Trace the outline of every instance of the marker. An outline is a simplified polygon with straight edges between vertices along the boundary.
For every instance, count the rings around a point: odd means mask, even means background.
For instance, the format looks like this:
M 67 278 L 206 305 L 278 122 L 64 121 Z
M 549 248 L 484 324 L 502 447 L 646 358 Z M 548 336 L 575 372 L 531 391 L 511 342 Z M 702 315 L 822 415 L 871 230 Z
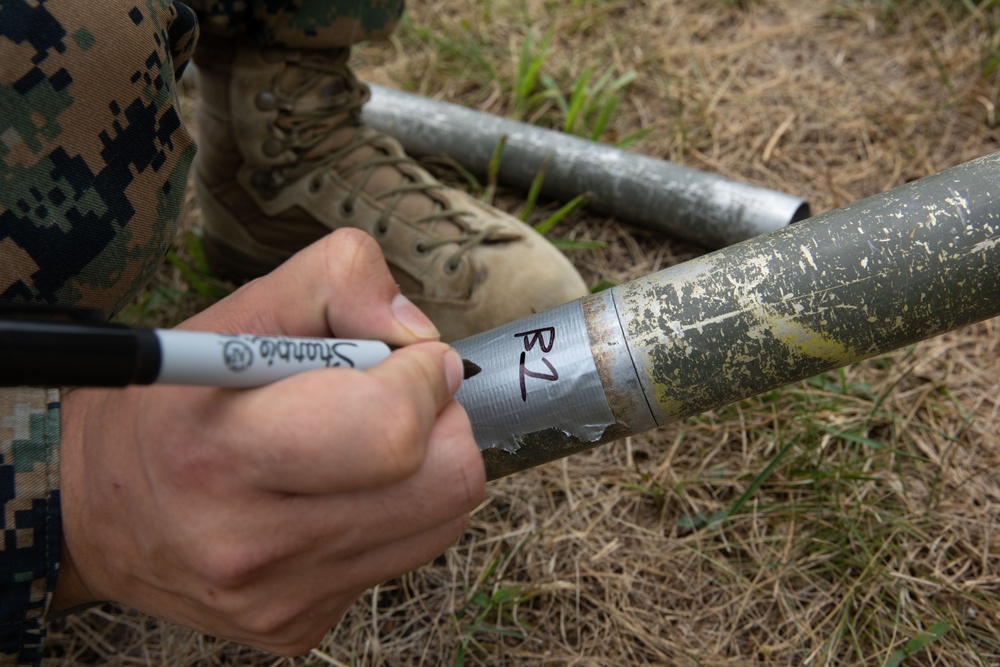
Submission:
M 90 386 L 113 387 L 151 383 L 239 388 L 262 386 L 305 371 L 324 368 L 370 368 L 389 356 L 393 348 L 380 341 L 272 336 L 132 328 L 119 325 L 0 319 L 0 386 Z M 481 370 L 473 363 L 463 359 L 466 380 Z

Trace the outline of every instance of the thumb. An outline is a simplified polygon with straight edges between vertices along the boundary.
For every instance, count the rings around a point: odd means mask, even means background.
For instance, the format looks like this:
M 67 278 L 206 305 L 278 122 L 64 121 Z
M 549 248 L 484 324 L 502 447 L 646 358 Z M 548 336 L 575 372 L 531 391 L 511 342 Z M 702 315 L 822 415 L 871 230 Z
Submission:
M 240 441 L 239 448 L 245 467 L 240 476 L 257 488 L 274 492 L 320 494 L 340 493 L 396 483 L 415 474 L 424 464 L 429 441 L 440 414 L 462 382 L 462 362 L 457 352 L 441 343 L 424 343 L 401 348 L 369 371 L 325 372 L 308 373 L 238 395 L 239 411 L 230 415 L 238 424 L 253 415 L 281 415 L 272 421 L 258 419 L 257 427 Z M 330 410 L 331 396 L 339 396 L 338 410 Z M 292 424 L 295 437 L 287 437 Z

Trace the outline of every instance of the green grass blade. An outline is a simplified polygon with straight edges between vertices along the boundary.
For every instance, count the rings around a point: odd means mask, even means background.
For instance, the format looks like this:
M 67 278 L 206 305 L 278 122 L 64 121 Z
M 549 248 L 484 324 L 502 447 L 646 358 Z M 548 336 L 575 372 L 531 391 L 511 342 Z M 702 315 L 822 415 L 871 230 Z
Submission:
M 629 134 L 615 142 L 614 146 L 620 149 L 625 149 L 634 145 L 639 142 L 652 132 L 652 128 L 643 128 L 635 132 Z
M 607 249 L 608 244 L 602 241 L 588 240 L 581 240 L 561 238 L 549 239 L 554 246 L 562 250 L 602 250 Z
M 540 76 L 540 82 L 549 94 L 550 98 L 554 100 L 565 117 L 569 112 L 569 104 L 565 96 L 552 76 L 543 72 Z
M 618 285 L 617 283 L 606 278 L 602 278 L 595 283 L 590 287 L 590 293 L 595 294 L 605 290 L 610 289 Z
M 907 658 L 920 651 L 932 643 L 942 638 L 950 629 L 950 623 L 944 620 L 940 620 L 935 623 L 926 631 L 907 641 L 902 648 L 895 651 L 889 656 L 884 664 L 884 667 L 898 667 Z
M 781 448 L 768 464 L 753 480 L 747 488 L 732 504 L 727 511 L 723 512 L 723 519 L 728 519 L 737 513 L 747 501 L 775 471 L 778 465 L 784 458 L 794 445 L 798 443 L 798 438 L 793 438 Z
M 516 76 L 514 84 L 514 108 L 513 112 L 515 119 L 521 120 L 527 113 L 532 96 L 537 87 L 542 69 L 551 55 L 551 51 L 549 47 L 553 34 L 550 30 L 536 49 L 534 38 L 530 32 L 525 37 L 522 43 L 519 55 Z
M 615 97 L 610 97 L 603 106 L 591 132 L 589 138 L 594 141 L 598 141 L 603 135 L 606 129 L 612 115 L 617 108 L 619 103 L 619 99 Z
M 553 228 L 564 218 L 569 214 L 584 205 L 589 198 L 589 192 L 579 195 L 559 209 L 546 219 L 534 226 L 535 230 L 544 236 Z
M 543 185 L 545 176 L 551 156 L 547 155 L 538 171 L 533 179 L 526 197 L 525 205 L 518 215 L 520 220 L 526 221 L 535 207 Z
M 508 137 L 505 133 L 499 139 L 492 153 L 488 164 L 487 175 L 487 183 L 482 199 L 486 204 L 491 204 L 495 195 L 498 186 L 499 172 L 502 155 L 505 148 Z
M 639 74 L 634 70 L 630 70 L 623 74 L 610 85 L 609 90 L 611 91 L 618 91 L 629 85 L 637 79 Z
M 572 91 L 569 106 L 564 123 L 564 132 L 570 134 L 574 134 L 578 116 L 583 105 L 587 97 L 587 88 L 591 74 L 590 68 L 586 68 L 577 80 Z

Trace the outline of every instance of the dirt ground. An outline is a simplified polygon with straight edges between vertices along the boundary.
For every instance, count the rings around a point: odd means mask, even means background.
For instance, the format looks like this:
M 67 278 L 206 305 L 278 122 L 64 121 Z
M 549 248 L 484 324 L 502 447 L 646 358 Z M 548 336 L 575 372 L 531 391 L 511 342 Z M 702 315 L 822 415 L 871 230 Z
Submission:
M 365 594 L 313 654 L 297 660 L 275 658 L 107 605 L 59 622 L 54 629 L 48 664 L 178 665 L 812 665 L 1000 665 L 1000 320 L 993 319 L 855 366 L 492 483 L 460 542 L 435 562 Z M 360 69 L 370 80 L 503 115 L 513 115 L 518 54 L 526 36 L 552 40 L 542 70 L 566 91 L 585 69 L 635 72 L 602 139 L 610 142 L 644 128 L 648 131 L 630 150 L 803 197 L 820 213 L 1000 149 L 1000 78 L 994 70 L 1000 47 L 1000 10 L 993 1 L 963 0 L 747 0 L 596 0 L 410 3 L 409 22 L 389 41 L 357 52 Z M 560 224 L 552 237 L 604 242 L 601 249 L 567 251 L 589 282 L 624 283 L 705 251 L 585 210 Z M 529 121 L 558 127 L 561 111 L 553 102 L 535 101 L 523 113 Z M 702 518 L 729 509 L 752 484 L 756 490 L 723 522 L 705 527 Z M 507 189 L 497 203 L 516 211 L 525 195 Z M 158 281 L 183 287 L 183 277 L 169 266 Z M 192 198 L 187 225 L 197 226 L 197 205 Z

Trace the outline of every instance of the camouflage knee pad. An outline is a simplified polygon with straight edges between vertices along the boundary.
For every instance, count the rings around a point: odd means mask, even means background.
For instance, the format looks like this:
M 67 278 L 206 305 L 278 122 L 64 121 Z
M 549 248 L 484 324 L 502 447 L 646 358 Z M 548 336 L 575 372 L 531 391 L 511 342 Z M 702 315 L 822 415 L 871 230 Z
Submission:
M 197 36 L 196 17 L 187 6 L 166 0 L 137 3 L 118 0 L 30 2 L 26 0 L 5 0 L 0 6 L 0 185 L 0 300 L 79 305 L 114 312 L 152 275 L 174 237 L 195 145 L 182 122 L 175 86 L 176 78 L 191 54 Z

